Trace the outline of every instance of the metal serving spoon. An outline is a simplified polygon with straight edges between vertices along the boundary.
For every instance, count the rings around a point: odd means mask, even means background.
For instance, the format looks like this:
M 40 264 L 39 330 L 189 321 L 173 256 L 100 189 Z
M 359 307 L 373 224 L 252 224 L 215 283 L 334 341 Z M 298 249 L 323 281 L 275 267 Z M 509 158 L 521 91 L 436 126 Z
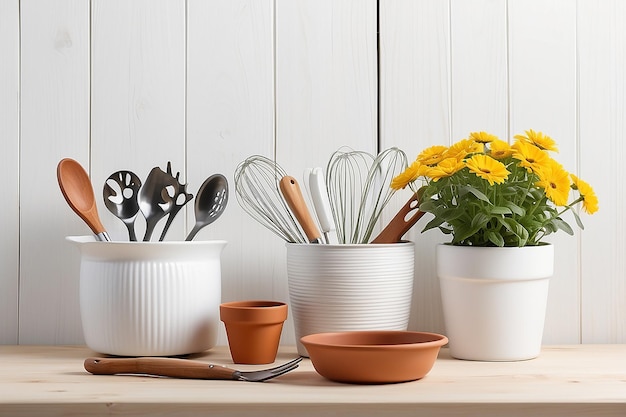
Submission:
M 134 172 L 123 170 L 111 174 L 104 184 L 103 190 L 103 194 L 105 205 L 110 212 L 123 221 L 128 230 L 130 241 L 137 241 L 136 237 L 134 223 L 139 210 L 138 193 L 142 183 L 138 176 Z
M 185 240 L 190 242 L 195 236 L 199 230 L 215 221 L 222 213 L 228 202 L 228 183 L 226 178 L 221 174 L 214 174 L 205 180 L 199 189 L 196 198 L 194 206 L 195 210 L 196 223 L 188 235 Z
M 100 241 L 109 241 L 111 240 L 100 220 L 97 209 L 93 188 L 91 182 L 87 173 L 81 165 L 76 161 L 70 158 L 65 158 L 60 161 L 57 166 L 57 179 L 62 193 L 68 204 L 72 209 L 90 228 Z

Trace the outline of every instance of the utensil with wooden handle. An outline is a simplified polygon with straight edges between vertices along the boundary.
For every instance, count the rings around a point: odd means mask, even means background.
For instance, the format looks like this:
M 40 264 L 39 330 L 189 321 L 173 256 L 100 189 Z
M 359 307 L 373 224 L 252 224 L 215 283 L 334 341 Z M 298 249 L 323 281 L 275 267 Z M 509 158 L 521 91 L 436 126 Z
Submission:
M 95 197 L 92 184 L 87 173 L 81 165 L 76 161 L 70 158 L 64 158 L 57 164 L 57 179 L 62 193 L 67 203 L 72 209 L 90 228 L 100 241 L 109 241 L 111 240 L 102 223 L 98 214 Z
M 203 362 L 177 358 L 148 357 L 130 358 L 101 358 L 91 357 L 84 360 L 84 368 L 89 372 L 96 375 L 135 374 L 162 376 L 177 378 L 198 379 L 233 380 L 255 382 L 262 382 L 277 377 L 298 367 L 298 363 L 302 360 L 302 356 L 279 366 L 263 370 L 243 372 L 223 366 Z
M 279 183 L 279 187 L 286 202 L 304 231 L 310 243 L 322 243 L 321 234 L 314 221 L 307 207 L 297 180 L 291 176 L 284 176 Z
M 425 213 L 419 210 L 419 205 L 420 193 L 418 192 L 413 194 L 407 202 L 392 219 L 388 224 L 371 243 L 377 244 L 388 243 L 398 243 L 404 235 Z

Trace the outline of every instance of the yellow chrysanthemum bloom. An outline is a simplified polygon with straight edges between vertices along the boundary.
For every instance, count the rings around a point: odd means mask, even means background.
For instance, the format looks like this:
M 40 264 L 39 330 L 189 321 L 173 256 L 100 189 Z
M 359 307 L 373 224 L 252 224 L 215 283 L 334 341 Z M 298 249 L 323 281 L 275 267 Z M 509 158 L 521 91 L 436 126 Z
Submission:
M 508 143 L 498 139 L 496 139 L 491 142 L 489 146 L 490 150 L 489 155 L 496 159 L 503 159 L 512 155 L 514 151 Z
M 490 185 L 494 185 L 494 183 L 502 184 L 508 177 L 510 173 L 502 163 L 486 155 L 478 154 L 480 155 L 475 155 L 466 161 L 466 165 L 470 171 L 474 173 L 479 177 L 488 181 Z
M 474 132 L 470 133 L 470 139 L 474 140 L 475 142 L 482 143 L 484 144 L 493 142 L 494 140 L 498 140 L 500 139 L 496 136 L 483 131 L 479 132 Z
M 427 166 L 422 164 L 416 160 L 404 171 L 392 179 L 390 186 L 392 189 L 397 190 L 405 188 L 408 184 L 414 181 L 421 176 L 425 175 Z
M 513 149 L 513 158 L 514 158 L 520 161 L 519 165 L 525 168 L 530 172 L 537 172 L 541 167 L 547 163 L 550 158 L 546 152 L 534 145 L 528 142 L 519 139 L 512 147 Z
M 526 136 L 522 135 L 515 135 L 514 138 L 523 141 L 530 143 L 543 150 L 546 150 L 558 152 L 558 149 L 554 140 L 541 132 L 536 132 L 531 129 L 526 131 L 525 130 Z
M 453 157 L 451 157 L 443 160 L 435 166 L 430 168 L 428 171 L 428 176 L 434 180 L 432 181 L 436 181 L 441 178 L 448 177 L 452 175 L 457 172 L 465 166 L 464 162 Z
M 475 153 L 481 153 L 484 149 L 484 144 L 476 142 L 470 139 L 464 139 L 451 145 L 445 153 L 444 158 L 454 158 L 460 161 L 464 159 L 467 155 Z
M 589 214 L 592 214 L 598 211 L 599 208 L 597 195 L 593 189 L 590 185 L 573 174 L 570 175 L 572 179 L 575 187 L 579 192 L 583 199 L 582 204 L 583 209 Z
M 423 151 L 418 155 L 417 160 L 419 163 L 430 166 L 435 165 L 444 159 L 444 155 L 448 148 L 445 146 L 440 145 L 436 145 L 428 148 Z
M 549 158 L 536 172 L 540 178 L 536 185 L 544 189 L 547 197 L 557 206 L 564 206 L 568 204 L 569 192 L 571 188 L 570 175 L 559 163 Z

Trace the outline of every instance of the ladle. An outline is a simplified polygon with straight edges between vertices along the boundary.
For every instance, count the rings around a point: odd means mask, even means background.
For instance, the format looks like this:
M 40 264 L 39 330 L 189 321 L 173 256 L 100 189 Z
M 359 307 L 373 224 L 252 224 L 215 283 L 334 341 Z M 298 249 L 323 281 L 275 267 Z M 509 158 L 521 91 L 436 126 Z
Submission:
M 57 179 L 62 193 L 68 204 L 72 209 L 90 228 L 100 241 L 109 241 L 111 240 L 100 220 L 98 213 L 92 185 L 88 175 L 81 165 L 76 161 L 70 158 L 64 158 L 57 164 Z
M 226 178 L 221 174 L 214 174 L 207 178 L 200 187 L 197 194 L 194 206 L 195 210 L 196 223 L 188 235 L 185 240 L 190 242 L 195 236 L 199 230 L 215 221 L 222 213 L 228 202 L 228 183 Z
M 121 220 L 127 227 L 130 241 L 137 241 L 134 225 L 135 220 L 139 211 L 138 193 L 142 183 L 138 176 L 134 172 L 123 170 L 111 174 L 105 183 L 103 190 L 103 194 L 105 205 L 109 211 Z

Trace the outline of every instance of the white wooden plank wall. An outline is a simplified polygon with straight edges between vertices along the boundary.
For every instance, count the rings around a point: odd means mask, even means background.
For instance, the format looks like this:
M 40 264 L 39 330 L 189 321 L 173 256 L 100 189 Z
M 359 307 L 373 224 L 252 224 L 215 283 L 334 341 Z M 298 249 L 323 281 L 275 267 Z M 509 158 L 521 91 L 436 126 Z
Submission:
M 505 139 L 530 128 L 550 134 L 560 145 L 559 160 L 595 186 L 602 209 L 593 217 L 582 215 L 587 229 L 573 236 L 556 235 L 556 272 L 552 281 L 544 343 L 626 343 L 626 268 L 622 188 L 626 175 L 622 167 L 624 126 L 626 7 L 621 0 L 260 0 L 90 0 L 0 0 L 0 129 L 4 203 L 0 209 L 0 344 L 67 344 L 83 342 L 78 309 L 78 253 L 63 237 L 90 232 L 65 204 L 56 184 L 55 166 L 63 156 L 76 158 L 89 170 L 98 196 L 106 176 L 118 169 L 131 169 L 144 177 L 151 167 L 171 162 L 194 194 L 205 177 L 220 171 L 231 180 L 237 164 L 252 153 L 273 157 L 298 179 L 305 167 L 325 166 L 331 153 L 341 145 L 371 151 L 398 145 L 412 158 L 425 146 L 456 141 L 477 130 L 487 130 Z M 227 239 L 229 243 L 223 254 L 223 299 L 266 298 L 288 300 L 284 243 L 244 214 L 233 195 L 224 217 L 200 233 L 197 239 Z M 410 328 L 444 332 L 434 263 L 434 246 L 445 239 L 435 231 L 421 235 L 419 224 L 407 236 L 416 242 L 416 277 Z M 100 216 L 115 239 L 126 239 L 126 228 L 100 204 Z M 193 210 L 188 210 L 173 225 L 168 238 L 181 240 L 194 222 Z M 408 198 L 408 191 L 398 193 L 386 218 Z M 283 344 L 294 343 L 290 319 L 283 335 Z

